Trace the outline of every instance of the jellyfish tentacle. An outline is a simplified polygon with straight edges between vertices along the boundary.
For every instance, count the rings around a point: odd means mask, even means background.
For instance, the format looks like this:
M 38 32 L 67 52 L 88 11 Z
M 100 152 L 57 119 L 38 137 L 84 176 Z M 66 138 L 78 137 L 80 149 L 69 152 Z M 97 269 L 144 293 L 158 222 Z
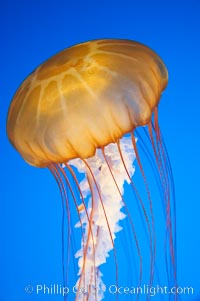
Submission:
M 155 156 L 161 181 L 163 188 L 165 199 L 167 202 L 167 197 L 169 194 L 169 186 L 167 169 L 164 168 L 163 163 L 164 158 L 163 158 L 161 153 L 160 146 L 159 134 L 156 130 L 153 123 L 149 123 L 148 127 L 150 135 L 151 143 L 153 147 L 154 155 Z M 155 140 L 154 139 L 155 136 Z M 155 132 L 155 135 L 154 134 Z M 167 208 L 167 205 L 166 206 Z
M 58 185 L 62 196 L 62 189 L 64 193 L 64 199 L 66 207 L 67 213 L 68 230 L 67 241 L 67 255 L 66 262 L 67 262 L 66 266 L 69 267 L 70 253 L 71 243 L 70 239 L 71 235 L 71 226 L 70 207 L 69 202 L 65 186 L 63 180 L 63 177 L 66 182 L 67 183 L 67 187 L 72 188 L 68 186 L 69 182 L 65 175 L 62 168 L 58 165 L 60 164 L 52 164 L 50 167 L 50 169 L 54 176 Z M 64 283 L 68 284 L 68 268 L 66 268 L 66 274 L 64 277 Z M 64 247 L 64 230 L 62 230 L 62 243 Z M 69 295 L 67 295 L 63 298 L 67 300 L 68 296 Z
M 173 207 L 173 234 L 174 240 L 173 238 L 174 254 L 174 277 L 176 284 L 177 282 L 177 262 L 176 257 L 177 259 L 176 251 L 177 253 L 176 242 L 176 204 L 175 200 L 176 200 L 175 196 L 174 185 L 173 175 L 172 173 L 171 166 L 168 155 L 164 142 L 164 141 L 161 134 L 161 140 L 164 153 L 166 158 L 167 164 L 167 169 L 169 173 L 170 180 L 171 192 Z M 178 285 L 177 283 L 176 286 Z
M 165 247 L 165 254 L 166 268 L 168 280 L 168 283 L 170 283 L 169 266 L 167 255 L 167 244 L 168 236 L 169 234 L 170 251 L 170 255 L 172 263 L 173 269 L 173 277 L 176 286 L 177 284 L 176 265 L 174 253 L 175 253 L 174 248 L 175 248 L 173 239 L 172 234 L 173 230 L 172 230 L 171 207 L 170 185 L 169 180 L 169 176 L 167 164 L 166 160 L 167 160 L 162 141 L 161 134 L 158 121 L 158 112 L 157 107 L 154 112 L 154 124 L 149 124 L 148 128 L 149 130 L 151 142 L 153 147 L 154 155 L 156 159 L 157 164 L 162 186 L 164 199 L 165 203 L 166 219 L 166 231 L 164 247 Z M 177 294 L 174 295 L 176 301 L 178 297 Z M 174 217 L 174 228 L 176 224 L 175 217 Z M 154 136 L 156 141 L 156 145 L 154 140 Z M 154 130 L 156 135 L 153 135 Z M 175 207 L 175 201 L 174 204 Z M 157 150 L 156 148 L 157 145 Z M 175 232 L 175 227 L 174 230 Z
M 167 251 L 167 239 L 169 228 L 169 206 L 168 201 L 166 198 L 167 189 L 166 184 L 164 172 L 162 167 L 162 163 L 161 158 L 158 153 L 156 148 L 157 144 L 155 144 L 153 132 L 153 126 L 151 122 L 148 125 L 148 129 L 151 143 L 158 170 L 160 180 L 163 193 L 163 197 L 165 205 L 166 223 L 166 230 L 164 246 L 165 252 L 165 261 L 167 274 L 168 284 L 170 283 L 170 279 L 168 266 Z
M 141 150 L 147 159 L 150 166 L 153 172 L 157 185 L 157 186 L 159 189 L 159 191 L 161 199 L 163 198 L 163 192 L 162 185 L 159 172 L 158 171 L 157 166 L 157 162 L 155 162 L 155 158 L 153 157 L 152 153 L 148 148 L 145 143 L 144 139 L 143 138 L 139 133 L 137 130 L 137 135 L 139 139 L 138 144 Z M 147 139 L 150 143 L 152 148 L 151 140 L 150 139 L 149 135 L 144 127 L 143 128 L 144 132 Z M 163 210 L 165 214 L 165 210 L 163 206 Z
M 78 208 L 78 204 L 73 190 L 70 183 L 68 178 L 64 170 L 59 166 L 58 165 L 59 170 L 63 177 L 66 182 L 66 184 L 69 189 L 75 205 L 78 215 L 79 221 L 81 226 L 82 236 L 84 237 L 83 225 L 82 222 Z M 83 247 L 85 243 L 83 239 Z M 68 209 L 67 210 L 70 210 L 68 206 Z M 70 215 L 70 211 L 69 211 L 69 215 Z M 69 261 L 69 256 L 68 259 Z M 70 240 L 70 237 L 69 238 Z
M 89 246 L 90 238 L 90 233 L 91 233 L 93 241 L 93 253 L 94 263 L 93 268 L 91 265 L 90 274 L 89 286 L 89 290 L 87 293 L 87 300 L 85 301 L 88 301 L 90 297 L 91 288 L 92 278 L 94 277 L 92 277 L 94 274 L 95 288 L 97 283 L 96 272 L 95 253 L 94 236 L 94 234 L 92 229 L 94 210 L 95 203 L 94 192 L 94 188 L 92 184 L 92 181 L 89 174 L 87 172 L 87 178 L 91 193 L 92 207 L 90 215 L 89 222 L 88 226 L 91 228 L 91 232 L 89 232 L 87 242 L 87 248 L 84 252 L 83 266 L 84 265 L 86 265 L 87 254 L 87 250 Z M 95 292 L 95 300 L 97 300 L 97 296 Z M 93 269 L 93 274 L 92 271 L 92 267 Z M 81 284 L 81 279 L 80 282 Z M 97 240 L 97 237 L 96 238 Z
M 65 163 L 66 168 L 69 170 L 75 182 L 81 197 L 82 202 L 85 212 L 88 223 L 89 231 L 88 229 L 88 234 L 87 245 L 88 245 L 90 233 L 92 237 L 92 241 L 94 256 L 93 254 L 94 262 L 94 268 L 96 267 L 95 260 L 95 251 L 94 240 L 93 233 L 90 220 L 91 220 L 91 217 L 89 217 L 85 202 L 82 191 L 79 184 L 75 173 L 71 167 L 68 163 Z M 84 250 L 85 248 L 87 253 L 87 248 L 85 245 Z M 92 191 L 90 185 L 89 183 L 89 186 L 92 193 Z M 96 277 L 95 279 L 95 287 L 96 285 Z M 95 294 L 95 299 L 96 301 L 97 297 Z M 85 288 L 85 283 L 84 286 Z M 83 238 L 84 240 L 84 237 Z M 84 246 L 84 243 L 83 244 Z
M 78 204 L 73 190 L 65 172 L 60 166 L 58 166 L 60 171 L 64 178 L 66 182 L 66 184 L 69 189 L 73 199 L 78 215 L 79 220 L 81 227 L 82 234 L 83 240 L 83 247 L 85 250 L 84 234 L 83 226 L 80 214 L 78 208 Z M 85 270 L 83 269 L 81 276 L 85 278 L 84 276 Z M 80 288 L 80 286 L 78 289 L 78 293 Z
M 63 279 L 64 285 L 67 284 L 67 280 L 65 274 L 65 262 L 64 257 L 65 259 L 64 252 L 64 213 L 65 213 L 64 209 L 65 203 L 68 203 L 66 191 L 64 184 L 62 180 L 59 176 L 54 164 L 50 164 L 48 167 L 50 171 L 54 177 L 59 188 L 60 193 L 62 201 L 62 238 L 62 267 Z M 69 237 L 70 233 L 70 220 L 68 220 L 68 236 L 66 237 Z M 66 299 L 67 301 L 67 297 L 66 295 Z
M 139 278 L 138 287 L 141 285 L 142 279 L 142 274 L 143 270 L 142 265 L 142 257 L 139 245 L 138 239 L 136 234 L 135 227 L 133 222 L 129 211 L 123 196 L 118 185 L 111 167 L 106 156 L 105 151 L 103 146 L 102 148 L 102 153 L 109 170 L 113 180 L 120 195 L 124 206 L 125 208 L 126 213 L 130 222 L 134 238 L 137 250 L 138 256 L 139 256 L 140 266 Z M 137 295 L 137 300 L 139 299 L 139 295 Z
M 158 118 L 158 109 L 156 108 L 154 112 L 154 123 L 156 135 L 157 144 L 160 149 L 160 156 L 162 156 L 163 160 L 163 169 L 165 170 L 167 186 L 168 186 L 168 195 L 167 193 L 168 199 L 168 214 L 170 215 L 169 220 L 170 249 L 173 268 L 174 279 L 176 286 L 177 284 L 177 280 L 176 261 L 175 251 L 176 245 L 176 241 L 175 243 L 176 237 L 176 212 L 174 212 L 174 218 L 173 222 L 174 230 L 174 234 L 173 231 L 172 227 L 171 210 L 171 206 L 170 187 L 173 185 L 170 185 L 169 181 L 170 181 L 169 177 L 171 177 L 171 173 L 168 167 L 167 160 L 168 160 L 167 155 L 164 148 L 163 141 L 159 125 Z M 175 202 L 174 198 L 172 198 L 173 204 L 173 208 L 175 208 Z
M 137 130 L 133 132 L 135 132 L 137 133 L 138 141 L 137 143 L 138 147 L 142 152 L 147 160 L 150 167 L 154 175 L 157 186 L 159 191 L 160 197 L 160 198 L 162 201 L 161 206 L 162 204 L 163 214 L 166 216 L 163 194 L 163 189 L 161 181 L 160 174 L 158 170 L 157 163 L 155 159 L 154 153 L 154 151 L 152 155 L 151 149 L 152 149 L 152 145 L 151 141 L 150 136 L 147 131 L 145 127 L 141 128 L 143 129 L 145 136 L 146 137 L 141 136 L 139 132 Z M 155 261 L 155 270 L 158 281 L 158 284 L 162 284 L 161 281 L 161 275 L 158 269 L 157 270 L 157 265 Z M 168 287 L 169 285 L 169 274 L 167 270 Z M 150 143 L 151 148 L 150 148 L 148 147 L 148 143 Z M 162 301 L 164 298 L 162 295 L 161 297 Z M 168 265 L 166 262 L 165 266 L 167 267 Z M 146 142 L 144 139 L 145 137 L 147 140 Z M 164 245 L 164 249 L 166 249 L 165 247 Z M 166 240 L 165 237 L 164 240 Z
M 150 249 L 150 271 L 152 271 L 153 261 L 153 243 L 152 232 L 150 223 L 145 206 L 139 193 L 130 175 L 126 166 L 122 152 L 120 145 L 120 141 L 118 139 L 117 144 L 118 150 L 125 170 L 128 177 L 130 181 L 131 186 L 136 195 L 143 212 L 145 218 L 145 222 L 146 222 L 149 235 Z M 150 274 L 150 278 L 149 283 L 151 283 L 152 282 L 151 277 L 151 272 Z
M 85 164 L 90 174 L 96 188 L 99 198 L 104 215 L 106 222 L 108 230 L 112 245 L 113 249 L 115 265 L 115 269 L 116 285 L 118 288 L 118 266 L 116 250 L 114 243 L 113 236 L 112 238 L 112 233 L 109 224 L 108 219 L 103 202 L 103 201 L 99 187 L 97 182 L 94 176 L 91 168 L 87 161 L 88 160 L 83 159 L 83 161 Z M 118 300 L 118 292 L 116 295 L 116 300 Z
M 153 244 L 153 259 L 151 274 L 151 280 L 150 285 L 151 287 L 152 283 L 154 276 L 154 270 L 156 254 L 156 238 L 155 225 L 155 221 L 153 209 L 153 204 L 149 187 L 145 172 L 144 171 L 140 158 L 138 150 L 136 144 L 134 133 L 132 131 L 131 136 L 131 138 L 134 151 L 138 162 L 139 168 L 141 172 L 142 176 L 145 186 L 148 198 L 149 205 L 152 224 L 152 228 Z

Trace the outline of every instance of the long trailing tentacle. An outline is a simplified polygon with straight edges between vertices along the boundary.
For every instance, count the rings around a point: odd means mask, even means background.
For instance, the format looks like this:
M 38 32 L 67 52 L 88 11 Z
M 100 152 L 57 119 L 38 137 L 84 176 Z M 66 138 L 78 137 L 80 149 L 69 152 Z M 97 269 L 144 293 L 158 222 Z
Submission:
M 85 164 L 90 174 L 96 188 L 96 190 L 98 194 L 100 200 L 101 206 L 103 211 L 107 226 L 111 241 L 113 249 L 114 255 L 115 265 L 116 283 L 117 288 L 118 286 L 118 266 L 116 250 L 114 243 L 113 236 L 112 238 L 112 233 L 109 224 L 108 219 L 104 205 L 100 190 L 97 182 L 95 178 L 91 168 L 87 161 L 83 159 L 83 161 Z M 116 294 L 116 300 L 118 300 L 118 294 Z
M 171 165 L 169 165 L 169 159 L 164 146 L 163 141 L 160 130 L 158 119 L 158 109 L 156 108 L 154 112 L 154 124 L 156 136 L 156 139 L 159 151 L 159 157 L 160 155 L 163 159 L 163 165 L 162 167 L 166 176 L 165 177 L 166 185 L 169 187 L 167 196 L 168 198 L 168 203 L 167 207 L 170 209 L 168 209 L 169 221 L 169 233 L 171 258 L 173 267 L 173 274 L 175 283 L 177 286 L 177 281 L 176 260 L 176 253 L 175 255 L 176 249 L 176 208 L 175 199 L 173 193 L 174 193 L 172 190 L 172 197 L 171 199 L 170 188 L 174 190 L 173 180 L 173 176 L 171 170 Z M 173 218 L 174 216 L 173 225 L 172 227 L 171 210 L 171 202 L 173 202 L 173 209 L 174 211 Z M 171 183 L 168 182 L 170 181 Z M 173 228 L 174 225 L 174 230 Z
M 152 278 L 153 262 L 153 256 L 154 258 L 153 249 L 153 242 L 151 226 L 147 213 L 144 203 L 133 181 L 130 175 L 126 166 L 125 162 L 120 145 L 120 144 L 119 140 L 117 143 L 118 149 L 124 168 L 129 179 L 133 190 L 137 198 L 142 209 L 147 227 L 149 236 L 150 246 L 150 278 L 149 283 L 152 283 L 153 279 Z
M 95 250 L 94 240 L 94 236 L 93 231 L 89 232 L 91 233 L 93 241 L 93 248 L 94 264 L 92 268 L 91 266 L 89 286 L 88 296 L 86 301 L 88 301 L 91 293 L 92 279 L 94 277 L 92 277 L 94 274 L 95 287 L 96 289 L 97 280 L 96 271 L 95 254 L 96 248 Z M 88 181 L 91 193 L 92 204 L 92 208 L 89 223 L 90 227 L 93 227 L 91 226 L 93 223 L 93 217 L 95 205 L 94 190 L 92 183 L 92 181 L 89 175 L 88 176 Z M 97 300 L 97 292 L 95 288 L 95 300 Z M 96 238 L 96 242 L 98 238 L 98 231 L 97 229 Z M 88 243 L 89 245 L 89 240 L 90 234 L 88 236 Z M 93 267 L 93 272 L 92 270 Z M 86 253 L 85 254 L 86 256 Z
M 154 122 L 148 124 L 149 133 L 152 146 L 157 165 L 163 193 L 163 197 L 165 204 L 166 226 L 165 250 L 166 266 L 168 279 L 168 283 L 170 283 L 170 278 L 169 267 L 172 265 L 169 265 L 167 254 L 167 241 L 169 235 L 170 251 L 170 255 L 172 263 L 173 273 L 173 277 L 175 285 L 177 286 L 176 258 L 175 251 L 176 253 L 176 207 L 174 193 L 174 188 L 173 177 L 170 163 L 162 137 L 158 121 L 158 109 L 156 108 L 154 112 Z M 173 210 L 174 210 L 173 214 L 174 218 L 172 227 L 172 220 L 171 216 L 172 212 L 172 203 L 173 201 Z M 175 301 L 179 298 L 175 295 Z
M 79 220 L 81 227 L 83 242 L 84 253 L 85 253 L 87 246 L 85 248 L 84 236 L 84 232 L 83 228 L 84 229 L 81 218 L 78 208 L 78 204 L 73 190 L 69 181 L 64 170 L 59 165 L 59 169 L 64 178 L 69 189 L 73 199 L 78 215 Z M 84 263 L 83 271 L 82 269 L 81 277 L 86 278 L 84 277 L 85 271 L 85 265 Z M 78 292 L 80 291 L 80 287 L 81 283 L 78 288 Z M 84 256 L 86 256 L 85 254 Z M 84 262 L 85 263 L 85 260 Z
M 155 224 L 155 220 L 153 210 L 153 204 L 149 187 L 147 179 L 142 165 L 138 151 L 135 140 L 134 134 L 132 132 L 131 134 L 132 142 L 134 151 L 136 155 L 136 160 L 137 158 L 138 163 L 142 176 L 145 186 L 148 198 L 149 205 L 152 224 L 152 228 L 153 244 L 153 254 L 151 275 L 151 279 L 150 286 L 151 286 L 153 281 L 154 275 L 154 271 L 156 252 L 156 239 Z
M 69 260 L 70 240 L 71 229 L 70 218 L 70 214 L 68 205 L 69 203 L 65 186 L 63 182 L 62 178 L 59 173 L 56 165 L 55 164 L 51 164 L 50 166 L 49 164 L 49 169 L 53 175 L 56 181 L 59 188 L 62 200 L 62 212 L 63 210 L 62 217 L 62 261 L 63 279 L 64 285 L 67 285 L 68 279 L 68 274 L 66 269 L 66 275 L 65 272 L 65 249 L 64 247 L 65 243 L 65 239 L 64 235 L 65 231 L 64 226 L 65 206 L 66 206 L 68 219 L 67 218 L 68 223 L 68 227 L 67 244 L 67 262 L 69 265 Z M 65 296 L 64 299 L 67 299 L 67 296 Z
M 163 211 L 164 216 L 166 216 L 165 208 L 164 203 L 163 196 L 163 188 L 160 177 L 160 174 L 158 170 L 157 163 L 155 160 L 154 155 L 151 150 L 152 149 L 151 140 L 146 128 L 147 127 L 142 127 L 141 129 L 143 133 L 143 134 L 139 132 L 141 131 L 135 130 L 136 136 L 137 138 L 138 136 L 137 146 L 141 153 L 140 155 L 144 155 L 144 158 L 148 161 L 146 162 L 150 168 L 151 172 L 153 172 L 154 179 L 159 192 L 160 198 L 163 202 L 161 202 L 161 204 Z M 158 284 L 162 284 L 161 279 L 161 274 L 163 274 L 163 273 L 159 268 L 156 260 L 155 262 L 155 271 L 158 282 Z M 161 300 L 164 300 L 164 295 L 160 295 Z M 145 171 L 146 169 L 146 164 L 145 166 Z M 169 280 L 168 283 L 169 285 Z
M 152 147 L 151 142 L 151 140 L 147 131 L 145 127 L 142 128 L 142 129 L 144 133 L 144 138 L 136 129 L 135 132 L 137 132 L 137 137 L 139 138 L 137 144 L 138 144 L 140 149 L 145 156 L 152 171 L 153 172 L 156 183 L 159 190 L 159 193 L 162 200 L 163 197 L 163 190 L 159 172 L 157 166 L 157 162 L 155 162 L 154 154 L 153 152 L 153 156 L 150 148 L 149 150 L 149 148 L 147 143 L 151 144 L 149 146 Z M 145 142 L 145 137 L 148 140 L 146 141 Z M 163 206 L 163 210 L 165 209 Z
M 142 257 L 139 245 L 139 243 L 135 229 L 134 223 L 133 222 L 129 211 L 123 196 L 118 185 L 111 167 L 107 158 L 105 152 L 104 148 L 102 148 L 102 153 L 109 170 L 113 180 L 115 184 L 119 194 L 121 198 L 127 215 L 130 222 L 134 238 L 138 255 L 140 264 L 140 270 L 139 275 L 138 288 L 141 284 L 142 280 L 142 274 L 143 270 L 142 265 Z M 139 295 L 138 293 L 136 301 L 137 300 L 139 299 Z
M 87 241 L 85 247 L 83 247 L 84 251 L 84 257 L 83 261 L 84 261 L 82 270 L 81 275 L 82 275 L 84 270 L 85 270 L 86 260 L 86 256 L 89 245 L 90 236 L 91 234 L 92 239 L 93 251 L 94 267 L 93 265 L 94 271 L 96 267 L 95 258 L 95 251 L 94 238 L 91 223 L 92 225 L 93 211 L 93 205 L 92 206 L 92 211 L 89 217 L 88 211 L 86 207 L 85 201 L 77 178 L 75 173 L 72 168 L 68 163 L 65 163 L 66 168 L 69 170 L 75 182 L 79 192 L 81 198 L 82 204 L 84 208 L 86 214 L 88 225 L 89 230 L 88 231 Z M 92 194 L 92 188 L 90 183 L 88 179 L 88 181 L 91 193 L 91 196 Z M 78 292 L 80 288 L 82 276 L 81 277 L 79 283 L 79 287 Z M 96 286 L 96 274 L 94 279 L 95 283 L 95 288 Z M 95 293 L 95 300 L 97 300 L 96 290 Z M 92 205 L 94 201 L 92 196 Z M 83 246 L 84 244 L 84 236 L 83 238 Z M 85 283 L 84 286 L 85 288 Z M 89 299 L 89 294 L 88 297 Z M 85 280 L 85 277 L 84 278 Z
M 167 195 L 169 194 L 168 189 L 169 189 L 168 184 L 166 181 L 166 176 L 164 173 L 163 167 L 162 164 L 162 158 L 159 156 L 160 152 L 158 151 L 157 150 L 156 146 L 158 146 L 156 142 L 155 144 L 153 132 L 153 127 L 152 123 L 149 123 L 148 127 L 149 133 L 150 138 L 156 162 L 162 189 L 164 204 L 164 208 L 166 219 L 166 231 L 164 247 L 165 251 L 165 262 L 167 274 L 168 284 L 170 284 L 169 266 L 168 262 L 167 253 L 167 239 L 169 228 L 170 213 L 169 208 L 170 210 L 169 203 L 169 199 Z

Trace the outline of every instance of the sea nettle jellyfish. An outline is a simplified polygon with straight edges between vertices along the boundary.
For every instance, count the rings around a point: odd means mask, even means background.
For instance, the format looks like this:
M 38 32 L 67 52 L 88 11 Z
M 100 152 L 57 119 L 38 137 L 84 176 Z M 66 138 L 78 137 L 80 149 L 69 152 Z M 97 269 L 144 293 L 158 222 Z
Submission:
M 173 194 L 173 182 L 170 164 L 160 130 L 158 119 L 158 106 L 161 95 L 167 84 L 168 74 L 165 65 L 157 54 L 147 47 L 134 41 L 115 39 L 104 39 L 91 41 L 73 46 L 57 54 L 45 62 L 26 78 L 16 93 L 10 107 L 7 122 L 7 133 L 12 144 L 28 163 L 37 167 L 48 167 L 57 182 L 66 212 L 67 232 L 63 234 L 63 243 L 66 251 L 63 255 L 63 266 L 64 284 L 68 282 L 71 261 L 76 264 L 76 289 L 75 300 L 100 301 L 107 295 L 107 300 L 124 298 L 128 293 L 131 300 L 142 298 L 149 299 L 153 294 L 150 288 L 154 285 L 176 286 L 175 222 Z M 77 216 L 76 225 L 72 225 L 72 216 L 75 207 Z M 74 236 L 80 237 L 79 248 L 74 247 Z M 164 297 L 176 299 L 176 295 L 171 294 Z M 100 266 L 105 263 L 109 264 L 109 269 L 105 270 L 105 266 Z M 108 278 L 105 285 L 102 277 Z M 118 244 L 116 237 L 120 236 Z M 74 254 L 72 261 L 71 250 Z M 137 292 L 136 287 L 141 288 Z

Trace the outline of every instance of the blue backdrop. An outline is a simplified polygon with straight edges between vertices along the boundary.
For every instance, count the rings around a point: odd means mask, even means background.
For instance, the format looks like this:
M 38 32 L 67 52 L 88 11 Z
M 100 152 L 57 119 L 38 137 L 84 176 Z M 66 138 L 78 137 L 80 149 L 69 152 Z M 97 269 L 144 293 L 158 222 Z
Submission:
M 175 179 L 177 204 L 177 231 L 178 271 L 179 285 L 194 286 L 195 295 L 182 296 L 183 300 L 200 300 L 200 263 L 199 259 L 200 249 L 199 220 L 200 203 L 199 190 L 200 108 L 200 77 L 199 73 L 200 67 L 200 4 L 198 0 L 164 1 L 149 0 L 99 1 L 76 1 L 2 0 L 0 14 L 1 67 L 0 78 L 0 121 L 1 211 L 0 225 L 1 236 L 0 260 L 1 264 L 0 301 L 59 300 L 54 296 L 45 297 L 27 294 L 24 290 L 25 286 L 29 284 L 62 282 L 61 264 L 61 204 L 59 192 L 53 178 L 47 170 L 34 168 L 26 164 L 20 156 L 9 143 L 6 134 L 6 118 L 9 104 L 14 93 L 21 82 L 35 67 L 52 55 L 66 47 L 86 40 L 101 38 L 125 38 L 139 41 L 153 48 L 163 59 L 169 69 L 169 85 L 162 98 L 160 106 L 160 123 L 170 157 Z

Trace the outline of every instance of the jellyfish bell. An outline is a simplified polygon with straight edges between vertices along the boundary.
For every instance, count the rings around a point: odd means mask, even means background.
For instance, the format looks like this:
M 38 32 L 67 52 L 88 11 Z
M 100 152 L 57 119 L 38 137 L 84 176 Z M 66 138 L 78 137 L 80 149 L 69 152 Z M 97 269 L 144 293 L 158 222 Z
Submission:
M 69 189 L 77 209 L 82 235 L 81 249 L 76 253 L 79 268 L 77 284 L 78 288 L 83 284 L 90 288 L 87 292 L 87 296 L 78 294 L 76 300 L 103 300 L 103 282 L 100 267 L 104 262 L 113 248 L 116 267 L 116 283 L 118 282 L 117 257 L 114 243 L 116 234 L 120 230 L 119 221 L 128 216 L 136 246 L 140 263 L 139 284 L 142 280 L 142 256 L 132 220 L 123 197 L 125 181 L 131 184 L 141 208 L 149 236 L 150 268 L 150 277 L 149 284 L 153 284 L 156 252 L 155 220 L 150 188 L 145 173 L 145 168 L 141 162 L 134 133 L 139 127 L 148 126 L 149 138 L 156 164 L 163 196 L 166 216 L 166 236 L 169 243 L 170 262 L 172 266 L 174 282 L 176 275 L 173 226 L 171 217 L 170 176 L 168 160 L 159 127 L 158 120 L 158 106 L 162 92 L 166 87 L 168 79 L 167 69 L 159 56 L 146 46 L 136 42 L 127 40 L 106 39 L 91 41 L 73 46 L 57 54 L 38 67 L 22 84 L 16 93 L 10 106 L 7 122 L 7 133 L 12 144 L 29 164 L 39 167 L 49 167 L 58 184 L 63 198 L 67 201 L 65 186 Z M 149 217 L 137 188 L 132 178 L 135 171 L 134 160 L 138 161 L 138 166 L 145 184 L 149 210 Z M 79 192 L 79 200 L 76 196 L 65 169 L 68 169 Z M 86 175 L 83 181 L 79 182 L 73 167 Z M 92 284 L 99 289 L 94 298 L 91 289 Z M 70 210 L 67 203 L 68 220 L 70 218 Z M 130 132 L 130 138 L 123 137 Z M 87 204 L 86 200 L 88 194 L 90 198 Z M 124 206 L 126 213 L 121 210 Z
M 161 60 L 153 51 L 141 44 L 125 40 L 98 40 L 77 45 L 65 50 L 51 58 L 35 70 L 22 84 L 15 95 L 8 114 L 7 130 L 10 141 L 28 163 L 41 167 L 47 166 L 53 162 L 58 163 L 65 162 L 73 158 L 88 158 L 93 156 L 97 148 L 102 147 L 116 141 L 126 133 L 132 131 L 138 126 L 148 124 L 151 118 L 153 110 L 158 104 L 161 94 L 167 83 L 167 71 Z

